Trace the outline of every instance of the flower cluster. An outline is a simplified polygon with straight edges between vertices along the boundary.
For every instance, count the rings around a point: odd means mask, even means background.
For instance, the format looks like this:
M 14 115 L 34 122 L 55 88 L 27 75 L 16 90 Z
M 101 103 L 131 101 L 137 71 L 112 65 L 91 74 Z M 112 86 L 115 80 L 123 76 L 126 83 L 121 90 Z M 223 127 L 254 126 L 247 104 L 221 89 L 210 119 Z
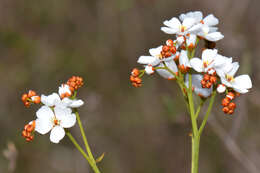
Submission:
M 65 136 L 65 132 L 64 128 L 70 128 L 75 125 L 76 121 L 75 109 L 72 108 L 77 108 L 83 105 L 85 103 L 81 100 L 76 100 L 76 92 L 83 84 L 83 79 L 77 76 L 73 76 L 68 80 L 66 84 L 61 84 L 58 90 L 58 95 L 57 93 L 53 93 L 49 95 L 45 95 L 37 96 L 35 92 L 31 90 L 27 94 L 23 94 L 22 98 L 23 104 L 27 107 L 32 103 L 42 104 L 36 114 L 36 120 L 31 121 L 29 124 L 25 125 L 24 129 L 21 135 L 26 138 L 26 141 L 32 141 L 34 138 L 34 133 L 35 131 L 43 135 L 50 132 L 50 141 L 54 143 L 59 143 L 60 140 Z
M 150 56 L 140 56 L 137 62 L 145 67 L 141 70 L 134 69 L 131 74 L 130 80 L 135 87 L 142 86 L 136 82 L 136 77 L 141 83 L 141 78 L 144 73 L 151 75 L 156 71 L 161 77 L 168 79 L 177 79 L 177 81 L 180 85 L 185 84 L 182 87 L 184 94 L 189 85 L 189 80 L 188 76 L 192 74 L 192 88 L 195 93 L 201 97 L 204 98 L 210 97 L 213 91 L 227 94 L 223 106 L 223 113 L 232 114 L 236 106 L 235 103 L 231 102 L 234 98 L 231 99 L 228 95 L 239 93 L 243 94 L 248 92 L 252 85 L 250 77 L 247 75 L 240 75 L 236 77 L 234 76 L 239 68 L 239 62 L 233 62 L 232 58 L 221 55 L 216 48 L 215 50 L 216 42 L 224 38 L 223 34 L 217 30 L 219 21 L 212 13 L 204 18 L 202 12 L 198 11 L 190 12 L 180 15 L 179 18 L 175 17 L 162 23 L 166 26 L 160 28 L 162 31 L 168 34 L 172 34 L 176 35 L 175 39 L 166 41 L 165 45 L 161 45 L 155 48 L 149 49 Z M 202 50 L 198 50 L 199 42 L 204 40 L 205 44 Z M 196 55 L 201 53 L 201 56 L 195 57 L 195 52 Z M 135 71 L 139 71 L 138 75 Z

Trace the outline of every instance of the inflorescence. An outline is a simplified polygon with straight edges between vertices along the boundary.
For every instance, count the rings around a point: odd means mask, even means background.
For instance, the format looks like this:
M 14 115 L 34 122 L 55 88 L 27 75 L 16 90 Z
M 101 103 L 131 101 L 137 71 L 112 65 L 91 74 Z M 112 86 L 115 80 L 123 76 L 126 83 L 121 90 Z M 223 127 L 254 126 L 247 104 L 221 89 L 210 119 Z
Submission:
M 214 89 L 219 93 L 226 93 L 226 97 L 222 100 L 223 112 L 227 114 L 233 114 L 236 107 L 234 100 L 236 98 L 241 94 L 247 93 L 252 86 L 251 78 L 247 75 L 241 75 L 234 77 L 239 68 L 238 62 L 233 62 L 233 58 L 221 55 L 216 48 L 216 42 L 224 38 L 221 32 L 219 32 L 217 27 L 219 20 L 212 14 L 209 15 L 203 18 L 203 14 L 199 11 L 185 13 L 179 16 L 163 22 L 165 26 L 160 28 L 164 33 L 177 35 L 175 39 L 168 39 L 164 45 L 149 49 L 150 56 L 140 56 L 137 62 L 145 67 L 140 70 L 136 68 L 133 69 L 130 76 L 130 81 L 134 87 L 138 87 L 142 86 L 142 77 L 145 72 L 148 75 L 154 74 L 155 70 L 162 77 L 170 80 L 175 78 L 179 84 L 183 83 L 186 85 L 181 87 L 184 94 L 189 86 L 188 74 L 192 74 L 192 90 L 199 96 L 205 99 L 211 96 Z M 199 41 L 205 41 L 203 47 L 199 50 Z M 199 51 L 202 54 L 198 57 L 194 57 L 196 52 L 197 55 Z
M 21 98 L 22 101 L 27 108 L 32 104 L 39 104 L 41 105 L 40 109 L 36 113 L 36 120 L 34 120 L 24 126 L 24 130 L 22 132 L 22 136 L 29 142 L 33 140 L 35 131 L 43 135 L 48 133 L 50 130 L 50 141 L 54 143 L 59 143 L 60 140 L 65 136 L 65 132 L 64 128 L 69 128 L 75 125 L 76 121 L 76 116 L 73 108 L 77 108 L 83 105 L 85 103 L 81 100 L 77 100 L 76 97 L 77 92 L 76 92 L 79 88 L 83 86 L 83 78 L 76 76 L 72 76 L 65 84 L 61 84 L 58 90 L 58 95 L 57 93 L 53 93 L 47 96 L 44 95 L 38 96 L 35 91 L 31 90 L 30 89 L 28 93 L 24 93 Z

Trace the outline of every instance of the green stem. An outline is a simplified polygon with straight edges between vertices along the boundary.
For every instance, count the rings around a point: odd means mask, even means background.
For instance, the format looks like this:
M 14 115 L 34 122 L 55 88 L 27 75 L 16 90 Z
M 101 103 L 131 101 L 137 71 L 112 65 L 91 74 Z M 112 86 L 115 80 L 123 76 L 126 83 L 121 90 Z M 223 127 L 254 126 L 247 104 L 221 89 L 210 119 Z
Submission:
M 216 90 L 214 90 L 210 99 L 210 101 L 207 111 L 205 115 L 202 123 L 199 129 L 199 135 L 201 135 L 201 133 L 202 133 L 205 126 L 207 122 L 209 116 L 211 112 L 215 98 L 216 94 Z
M 192 76 L 191 74 L 187 74 L 189 75 L 189 86 L 187 94 L 188 92 L 188 98 L 189 106 L 190 114 L 192 125 L 193 132 L 193 136 L 197 136 L 198 131 L 197 122 L 195 116 L 194 105 L 193 101 L 192 88 Z
M 90 158 L 92 169 L 93 169 L 95 173 L 100 173 L 100 172 L 96 164 L 96 162 L 94 158 L 89 145 L 84 131 L 80 118 L 78 111 L 76 110 L 75 112 L 78 124 L 80 128 L 80 130 L 85 146 L 87 153 L 88 153 L 88 157 Z
M 96 165 L 95 160 L 94 162 L 89 158 L 85 152 L 80 146 L 75 139 L 71 134 L 70 132 L 66 132 L 66 134 L 72 142 L 74 145 L 83 156 L 88 162 L 92 168 L 95 173 L 100 173 L 100 172 Z
M 197 119 L 199 115 L 200 111 L 204 104 L 205 100 L 206 99 L 201 99 L 200 101 L 200 105 L 198 107 L 195 115 L 195 119 Z
M 192 136 L 192 162 L 191 169 L 191 173 L 198 173 L 198 169 L 199 157 L 199 152 L 200 140 L 200 136 Z

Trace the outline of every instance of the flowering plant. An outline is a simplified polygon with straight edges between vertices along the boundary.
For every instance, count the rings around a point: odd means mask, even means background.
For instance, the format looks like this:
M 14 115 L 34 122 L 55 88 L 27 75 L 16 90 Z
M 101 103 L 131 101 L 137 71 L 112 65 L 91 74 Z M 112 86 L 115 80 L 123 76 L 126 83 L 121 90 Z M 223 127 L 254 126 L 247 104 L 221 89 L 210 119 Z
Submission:
M 21 98 L 25 106 L 28 107 L 33 104 L 37 104 L 42 105 L 36 113 L 36 119 L 30 122 L 24 126 L 24 130 L 22 131 L 22 135 L 28 143 L 33 140 L 35 132 L 37 132 L 42 135 L 44 135 L 50 132 L 50 141 L 53 143 L 58 143 L 67 135 L 72 142 L 88 162 L 92 168 L 95 173 L 99 173 L 100 172 L 96 164 L 102 160 L 105 154 L 103 154 L 95 160 L 88 143 L 80 118 L 77 108 L 81 107 L 84 103 L 81 99 L 76 99 L 77 95 L 77 90 L 83 86 L 83 78 L 76 76 L 72 76 L 67 82 L 66 84 L 62 84 L 59 88 L 58 93 L 54 93 L 48 96 L 42 95 L 41 96 L 37 95 L 35 91 L 31 90 L 27 93 L 24 93 Z M 86 151 L 80 146 L 70 132 L 69 128 L 73 127 L 77 121 L 78 123 L 85 146 Z
M 142 77 L 144 74 L 151 75 L 156 71 L 161 76 L 166 79 L 176 81 L 184 97 L 190 117 L 192 126 L 192 156 L 191 173 L 198 173 L 199 149 L 201 136 L 210 114 L 214 103 L 215 97 L 217 93 L 226 95 L 225 96 L 222 101 L 223 111 L 226 114 L 233 114 L 236 107 L 234 100 L 241 94 L 247 93 L 252 86 L 251 80 L 248 75 L 241 75 L 234 77 L 239 68 L 239 62 L 233 62 L 232 58 L 221 55 L 216 48 L 215 50 L 216 42 L 224 38 L 217 26 L 220 21 L 212 14 L 211 14 L 203 18 L 203 13 L 198 11 L 181 14 L 178 19 L 175 17 L 162 23 L 166 26 L 160 28 L 164 33 L 176 35 L 176 38 L 167 40 L 165 44 L 155 48 L 149 49 L 150 56 L 140 56 L 137 62 L 145 67 L 140 70 L 136 68 L 133 69 L 130 76 L 130 81 L 134 87 L 138 87 L 142 86 Z M 209 101 L 208 107 L 201 124 L 198 123 L 200 111 L 204 104 L 208 99 Z M 200 98 L 200 102 L 195 110 L 194 96 L 198 96 Z M 198 44 L 203 40 L 205 44 L 201 51 Z M 195 53 L 199 55 L 195 58 Z

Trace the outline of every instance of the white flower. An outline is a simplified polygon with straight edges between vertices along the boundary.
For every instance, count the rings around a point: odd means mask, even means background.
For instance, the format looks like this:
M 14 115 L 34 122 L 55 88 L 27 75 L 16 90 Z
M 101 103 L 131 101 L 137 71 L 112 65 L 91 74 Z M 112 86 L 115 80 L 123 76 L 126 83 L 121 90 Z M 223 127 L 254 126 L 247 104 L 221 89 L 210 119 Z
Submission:
M 154 73 L 154 67 L 153 69 L 152 65 L 147 65 L 146 64 L 145 69 L 146 74 L 150 75 Z
M 191 18 L 195 19 L 196 23 L 200 22 L 202 20 L 203 16 L 202 12 L 200 11 L 193 11 L 195 12 L 191 11 L 193 12 L 189 12 L 185 14 L 181 14 L 179 17 L 181 21 L 184 21 L 185 18 Z
M 224 37 L 221 33 L 217 31 L 218 29 L 218 28 L 214 26 L 216 25 L 220 22 L 219 21 L 213 14 L 211 14 L 207 16 L 202 20 L 201 19 L 202 27 L 201 25 L 201 30 L 197 35 L 201 36 L 202 37 L 207 40 L 215 42 L 219 40 L 224 38 Z
M 195 58 L 197 57 L 191 59 L 190 62 L 191 65 L 194 70 L 198 72 L 207 72 L 208 70 L 209 69 L 214 67 L 214 61 L 215 61 L 218 54 L 217 55 L 217 51 L 215 48 L 214 50 L 210 49 L 207 49 L 203 51 L 202 55 L 202 59 L 198 58 Z
M 75 125 L 76 121 L 76 115 L 72 113 L 71 109 L 67 108 L 55 107 L 53 111 L 49 106 L 42 106 L 36 113 L 37 118 L 36 121 L 35 131 L 43 135 L 49 133 L 47 132 L 51 131 L 50 136 L 50 141 L 54 143 L 59 143 L 60 140 L 65 136 L 65 132 L 64 128 L 69 128 Z
M 48 96 L 42 95 L 41 98 L 41 102 L 45 105 L 51 107 L 56 106 L 60 107 L 77 108 L 83 105 L 85 103 L 81 100 L 76 100 L 78 99 L 73 100 L 66 97 L 62 99 L 61 99 L 57 93 L 54 93 Z
M 182 50 L 180 54 L 179 60 L 179 64 L 185 68 L 190 68 L 191 66 L 190 61 L 188 57 L 187 51 L 186 50 Z
M 190 17 L 185 17 L 181 23 L 178 18 L 174 17 L 172 19 L 168 20 L 167 20 L 163 22 L 166 27 L 161 27 L 161 30 L 166 33 L 169 34 L 185 35 L 189 33 L 199 32 L 197 31 L 201 28 L 201 24 L 197 24 L 198 22 L 196 18 Z
M 219 84 L 217 88 L 217 92 L 220 93 L 224 93 L 226 90 L 226 86 L 222 84 Z
M 62 84 L 59 88 L 58 92 L 61 98 L 62 97 L 65 95 L 71 96 L 72 93 L 71 92 L 69 85 L 66 84 Z
M 212 92 L 213 88 L 213 85 L 212 87 L 208 89 L 209 88 L 202 88 L 201 83 L 202 78 L 203 80 L 203 75 L 199 74 L 192 74 L 192 86 L 194 91 L 198 96 L 203 97 L 205 98 L 210 96 Z M 185 77 L 185 83 L 188 88 L 189 86 L 189 77 L 188 73 Z
M 188 36 L 186 40 L 186 45 L 187 43 L 188 48 L 195 48 L 197 37 L 195 34 L 190 34 L 190 36 Z
M 60 98 L 58 94 L 57 93 L 53 93 L 53 94 L 47 96 L 43 95 L 41 95 L 41 102 L 45 105 L 50 107 L 54 106 L 56 102 L 60 100 Z
M 248 91 L 248 89 L 252 88 L 252 83 L 250 77 L 247 75 L 242 75 L 235 77 L 234 78 L 235 74 L 239 68 L 239 64 L 236 62 L 228 64 L 224 66 L 223 65 L 222 72 L 218 74 L 220 74 L 221 82 L 228 87 L 233 88 L 236 92 L 243 93 L 247 93 Z M 232 68 L 229 68 L 230 67 Z
M 177 71 L 178 73 L 178 69 L 173 59 L 177 56 L 178 56 L 178 53 L 175 54 L 167 58 L 162 58 L 161 54 L 162 48 L 164 46 L 158 46 L 160 47 L 149 49 L 149 51 L 151 56 L 140 56 L 137 62 L 144 65 L 148 68 L 147 66 L 158 67 L 164 67 L 164 62 L 169 69 L 176 73 Z M 175 76 L 166 70 L 164 69 L 157 69 L 155 70 L 159 73 L 158 74 L 167 79 L 173 79 L 174 77 Z

